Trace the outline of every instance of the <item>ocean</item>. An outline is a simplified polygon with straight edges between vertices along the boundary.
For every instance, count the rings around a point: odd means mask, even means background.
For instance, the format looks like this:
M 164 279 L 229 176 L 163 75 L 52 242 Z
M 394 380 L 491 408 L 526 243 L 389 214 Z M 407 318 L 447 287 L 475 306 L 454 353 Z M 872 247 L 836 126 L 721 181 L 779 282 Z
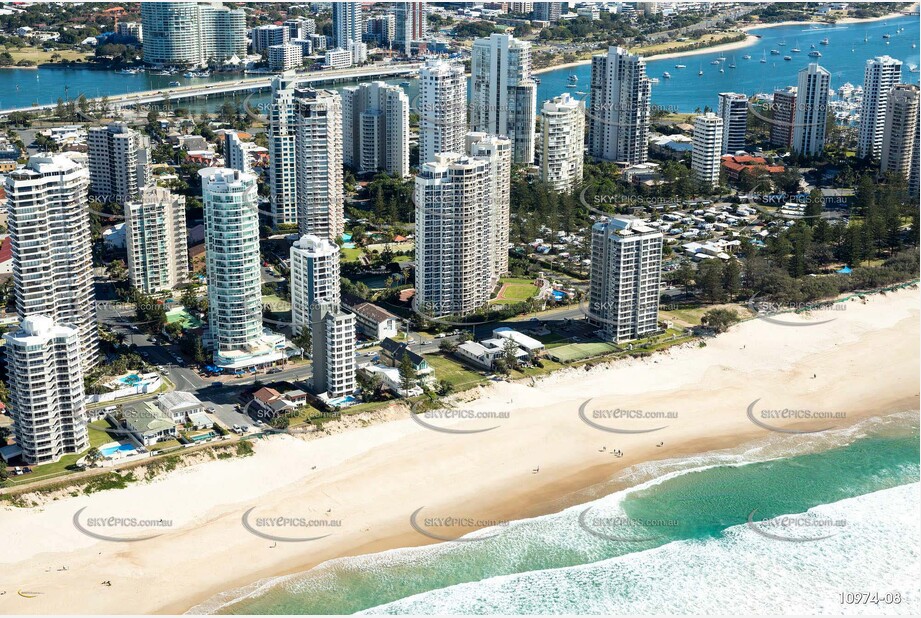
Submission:
M 728 613 L 918 613 L 919 606 L 919 431 L 918 412 L 865 420 L 850 428 L 813 435 L 778 435 L 738 449 L 640 465 L 610 480 L 610 487 L 625 487 L 584 503 L 555 513 L 473 533 L 480 542 L 453 542 L 330 561 L 303 573 L 260 581 L 248 587 L 224 593 L 195 608 L 190 613 L 260 614 L 441 613 Z M 844 593 L 877 593 L 877 603 L 854 604 Z

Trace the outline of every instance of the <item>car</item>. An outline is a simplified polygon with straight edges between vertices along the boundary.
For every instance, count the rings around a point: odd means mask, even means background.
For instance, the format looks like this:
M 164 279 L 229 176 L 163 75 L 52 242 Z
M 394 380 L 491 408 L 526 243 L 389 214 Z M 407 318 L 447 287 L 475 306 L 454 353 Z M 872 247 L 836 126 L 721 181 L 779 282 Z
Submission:
M 267 374 L 277 374 L 282 372 L 283 370 L 280 368 L 275 367 L 277 368 L 273 368 L 267 371 Z
M 223 385 L 223 383 L 219 381 L 216 381 L 211 383 L 211 385 L 215 387 L 222 387 Z
M 205 409 L 208 411 L 206 412 L 213 413 L 216 411 L 214 407 L 209 407 Z
M 247 432 L 251 429 L 250 428 L 248 425 L 244 425 L 240 427 L 242 433 L 243 432 Z
M 238 432 L 241 430 L 241 426 L 237 424 L 233 424 L 232 426 L 232 430 L 236 432 Z

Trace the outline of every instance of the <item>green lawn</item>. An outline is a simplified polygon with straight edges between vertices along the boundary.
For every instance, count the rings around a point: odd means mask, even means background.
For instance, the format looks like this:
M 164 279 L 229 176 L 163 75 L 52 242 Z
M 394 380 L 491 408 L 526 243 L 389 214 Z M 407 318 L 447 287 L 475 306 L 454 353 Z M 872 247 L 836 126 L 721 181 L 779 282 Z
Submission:
M 17 477 L 11 477 L 8 482 L 11 486 L 45 479 L 65 474 L 76 470 L 68 470 L 68 467 L 73 466 L 89 449 L 81 453 L 65 455 L 57 462 L 32 466 L 33 473 Z M 108 422 L 102 420 L 90 423 L 88 427 L 88 436 L 91 448 L 101 446 L 116 439 L 105 431 L 111 427 Z
M 274 313 L 283 313 L 291 311 L 291 307 L 290 302 L 282 299 L 275 295 L 263 296 L 263 306 L 269 308 Z
M 516 302 L 524 301 L 536 295 L 539 290 L 530 279 L 518 278 L 500 278 L 500 291 L 497 297 L 493 302 L 503 301 Z
M 619 347 L 611 343 L 604 342 L 581 343 L 573 343 L 553 348 L 551 354 L 561 362 L 565 363 L 608 354 L 618 351 Z
M 360 248 L 341 248 L 342 256 L 342 262 L 356 262 L 360 259 L 358 258 L 363 254 L 363 250 Z
M 448 381 L 458 391 L 467 389 L 487 380 L 477 372 L 458 361 L 439 354 L 431 354 L 424 356 L 429 364 L 434 370 L 436 379 Z

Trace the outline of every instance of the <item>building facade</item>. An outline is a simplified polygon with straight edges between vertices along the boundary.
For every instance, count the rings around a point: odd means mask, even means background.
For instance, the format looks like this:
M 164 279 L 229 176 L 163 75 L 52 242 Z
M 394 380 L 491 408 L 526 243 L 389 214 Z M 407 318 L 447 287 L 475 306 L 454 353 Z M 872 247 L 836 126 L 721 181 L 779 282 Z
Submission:
M 125 206 L 126 243 L 128 256 L 129 279 L 133 287 L 147 294 L 159 291 L 172 290 L 178 285 L 187 281 L 189 274 L 185 208 L 185 197 L 173 194 L 165 188 L 151 186 L 144 189 L 137 200 L 128 201 Z
M 252 52 L 258 54 L 266 51 L 272 46 L 285 44 L 294 38 L 300 37 L 291 37 L 291 31 L 288 27 L 272 24 L 256 26 L 250 31 Z
M 810 63 L 808 67 L 799 71 L 794 120 L 792 150 L 798 155 L 810 157 L 818 156 L 823 152 L 825 143 L 828 111 L 828 95 L 830 83 L 830 73 L 816 63 Z
M 36 314 L 23 318 L 18 330 L 4 335 L 11 410 L 14 421 L 16 443 L 22 450 L 22 456 L 28 463 L 39 464 L 57 462 L 63 455 L 79 453 L 89 448 L 82 363 L 81 337 L 77 330 L 56 323 L 49 317 Z
M 919 155 L 919 132 L 921 132 L 921 119 L 919 115 L 919 87 L 915 85 L 898 84 L 892 88 L 888 96 L 887 108 L 881 150 L 881 162 L 880 169 L 882 173 L 891 173 L 900 175 L 907 181 L 910 195 L 913 199 L 917 199 L 919 190 L 919 167 L 921 163 Z
M 242 172 L 250 173 L 253 171 L 249 155 L 249 143 L 242 141 L 236 131 L 227 131 L 224 135 L 223 150 L 224 154 L 225 166 Z
M 551 186 L 554 191 L 565 193 L 572 191 L 582 183 L 584 161 L 585 103 L 571 97 L 567 92 L 544 103 L 541 110 L 541 180 Z
M 203 65 L 212 61 L 221 62 L 235 58 L 242 59 L 246 54 L 246 18 L 243 9 L 230 9 L 220 5 L 190 2 L 141 2 L 141 13 L 144 36 L 143 54 L 145 63 L 155 65 Z
M 513 145 L 513 161 L 517 164 L 529 164 L 533 162 L 535 149 L 536 84 L 531 77 L 531 44 L 517 39 L 510 35 L 495 33 L 486 38 L 479 38 L 474 41 L 471 53 L 471 130 L 509 137 Z
M 79 337 L 84 374 L 96 366 L 98 359 L 98 336 L 93 281 L 91 239 L 87 197 L 89 174 L 85 168 L 64 155 L 34 155 L 25 167 L 9 173 L 5 185 L 12 252 L 12 266 L 17 313 L 21 319 L 38 314 L 45 315 L 57 324 L 75 329 Z
M 355 314 L 343 311 L 338 301 L 334 303 L 322 303 L 313 305 L 311 309 L 311 355 L 314 392 L 321 395 L 327 400 L 349 396 L 356 391 L 355 328 Z
M 134 130 L 130 129 L 126 123 L 113 123 L 103 127 L 90 127 L 87 132 L 87 159 L 90 176 L 90 191 L 94 197 L 103 201 L 123 205 L 129 200 L 135 198 L 141 189 L 150 183 L 150 159 L 149 140 Z
M 332 16 L 334 39 L 335 46 L 344 49 L 348 49 L 350 43 L 360 43 L 362 39 L 363 27 L 362 19 L 361 2 L 341 1 L 332 3 Z
M 722 135 L 721 154 L 734 154 L 739 151 L 745 150 L 745 138 L 747 129 L 748 99 L 746 95 L 739 93 L 725 92 L 727 93 L 719 93 L 718 108 L 717 115 L 722 119 L 723 131 Z
M 271 71 L 281 72 L 291 70 L 298 68 L 302 65 L 303 58 L 302 49 L 299 45 L 289 43 L 287 44 L 273 45 L 268 48 L 268 57 L 269 67 Z
M 296 132 L 297 122 L 294 101 L 296 78 L 293 72 L 273 77 L 272 84 L 272 98 L 267 115 L 267 138 L 269 153 L 269 165 L 268 172 L 270 192 L 270 209 L 274 227 L 297 224 L 297 191 Z
M 857 157 L 878 159 L 882 148 L 884 127 L 886 118 L 888 96 L 893 87 L 900 82 L 902 62 L 889 56 L 880 56 L 866 61 L 865 72 L 858 138 Z
M 342 133 L 342 102 L 339 94 L 331 90 L 297 89 L 294 96 L 296 124 L 295 134 L 297 217 L 299 233 L 320 236 L 334 242 L 340 237 L 344 229 L 343 146 Z
M 770 129 L 770 145 L 775 147 L 788 148 L 792 146 L 793 140 L 793 130 L 795 118 L 797 87 L 788 87 L 781 90 L 775 90 L 773 97 L 773 108 Z
M 206 261 L 208 278 L 209 330 L 216 358 L 226 353 L 242 350 L 263 334 L 259 234 L 256 176 L 225 168 L 207 168 L 199 171 L 202 180 L 205 226 Z
M 467 131 L 467 83 L 463 66 L 439 60 L 428 60 L 420 71 L 418 103 L 416 111 L 419 116 L 419 157 L 420 165 L 434 160 L 436 154 L 446 152 L 463 153 L 464 137 Z
M 427 2 L 421 1 L 419 2 L 394 2 L 391 8 L 394 19 L 393 23 L 394 27 L 393 48 L 408 56 L 413 54 L 413 43 L 425 39 L 427 32 Z
M 310 328 L 310 308 L 319 303 L 334 304 L 340 302 L 340 282 L 339 247 L 328 240 L 314 235 L 304 235 L 293 244 L 290 251 L 290 259 L 292 328 L 296 334 L 306 328 Z
M 712 112 L 695 117 L 691 168 L 698 180 L 712 188 L 719 185 L 721 164 L 721 157 L 724 140 L 725 127 L 723 117 Z
M 343 162 L 360 173 L 372 173 L 382 169 L 392 176 L 403 177 L 409 176 L 409 100 L 401 87 L 378 81 L 345 88 L 341 91 L 343 118 Z
M 594 224 L 592 228 L 592 252 L 588 320 L 599 327 L 599 333 L 605 340 L 617 343 L 647 336 L 657 331 L 663 237 L 662 233 L 638 221 L 614 218 L 608 221 Z
M 510 194 L 513 145 L 509 138 L 502 136 L 489 135 L 485 133 L 471 132 L 466 135 L 466 152 L 472 157 L 489 159 L 490 168 L 489 173 L 491 186 L 489 196 L 491 203 L 489 208 L 490 244 L 492 249 L 491 264 L 491 272 L 494 284 L 503 275 L 508 273 L 510 221 Z
M 641 56 L 630 54 L 625 48 L 611 47 L 606 54 L 592 57 L 588 149 L 589 155 L 596 159 L 632 165 L 646 164 L 648 157 L 648 141 L 650 110 L 650 82 L 646 75 L 646 64 Z
M 494 250 L 490 210 L 493 185 L 491 175 L 492 165 L 487 157 L 472 157 L 456 153 L 435 154 L 434 161 L 423 163 L 415 181 L 414 200 L 416 207 L 416 284 L 415 309 L 424 315 L 439 316 L 468 314 L 485 305 L 492 291 Z

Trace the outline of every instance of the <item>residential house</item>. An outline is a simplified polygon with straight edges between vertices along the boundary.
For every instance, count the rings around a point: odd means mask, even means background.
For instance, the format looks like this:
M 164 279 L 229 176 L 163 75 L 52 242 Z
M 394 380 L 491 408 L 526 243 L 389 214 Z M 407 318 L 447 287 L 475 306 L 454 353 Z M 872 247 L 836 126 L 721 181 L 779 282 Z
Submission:
M 175 424 L 182 424 L 188 422 L 191 415 L 204 412 L 205 408 L 204 404 L 192 393 L 181 391 L 172 391 L 160 395 L 157 400 L 157 404 L 161 411 L 168 415 Z
M 149 401 L 122 406 L 121 417 L 121 426 L 129 432 L 137 441 L 145 446 L 149 446 L 161 441 L 175 438 L 178 434 L 177 425 L 168 414 Z

